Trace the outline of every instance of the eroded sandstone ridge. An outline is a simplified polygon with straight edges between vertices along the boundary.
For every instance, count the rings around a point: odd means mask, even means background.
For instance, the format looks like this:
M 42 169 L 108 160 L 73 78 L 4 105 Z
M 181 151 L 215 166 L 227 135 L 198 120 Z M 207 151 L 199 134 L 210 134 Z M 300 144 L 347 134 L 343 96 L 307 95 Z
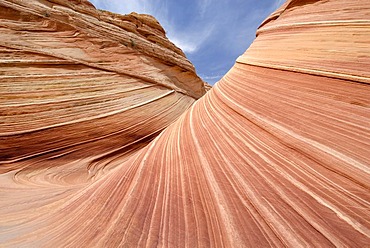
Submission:
M 75 157 L 101 156 L 105 153 L 111 153 L 116 149 L 127 152 L 132 151 L 146 143 L 172 122 L 196 100 L 205 93 L 204 84 L 196 74 L 193 66 L 185 57 L 181 50 L 173 45 L 166 37 L 163 29 L 153 17 L 134 13 L 127 15 L 119 15 L 104 11 L 99 11 L 87 1 L 41 1 L 37 0 L 25 1 L 0 1 L 0 70 L 1 102 L 0 145 L 2 162 L 15 162 L 45 154 L 56 156 L 73 152 Z M 12 169 L 14 165 L 3 165 L 0 171 Z
M 318 1 L 290 0 L 270 16 L 259 28 L 256 40 L 218 84 L 148 145 L 130 156 L 114 142 L 125 142 L 123 138 L 112 139 L 108 132 L 114 136 L 121 125 L 130 129 L 133 141 L 144 137 L 134 137 L 143 125 L 158 131 L 165 125 L 161 121 L 175 118 L 179 109 L 186 109 L 203 92 L 203 83 L 199 82 L 199 94 L 195 86 L 190 90 L 177 83 L 173 83 L 153 77 L 155 86 L 140 81 L 140 86 L 133 85 L 133 89 L 151 87 L 142 95 L 150 99 L 160 91 L 172 97 L 162 98 L 160 107 L 144 109 L 133 107 L 131 114 L 101 122 L 89 122 L 94 102 L 71 108 L 71 115 L 59 109 L 92 96 L 96 104 L 107 104 L 102 115 L 114 111 L 124 93 L 110 85 L 124 81 L 123 88 L 137 71 L 146 79 L 153 75 L 161 75 L 151 60 L 165 60 L 161 56 L 172 56 L 174 61 L 160 72 L 164 75 L 176 75 L 172 70 L 187 70 L 192 73 L 192 68 L 176 49 L 166 49 L 174 54 L 140 55 L 146 52 L 127 48 L 124 57 L 108 52 L 106 56 L 99 48 L 110 50 L 110 44 L 89 48 L 87 40 L 101 34 L 106 35 L 102 30 L 117 28 L 122 22 L 109 13 L 93 17 L 96 12 L 89 4 L 76 5 L 71 1 L 63 7 L 64 1 L 47 2 L 51 13 L 40 15 L 45 8 L 46 1 L 0 1 L 2 7 L 1 36 L 3 60 L 1 87 L 1 97 L 6 98 L 1 110 L 7 118 L 1 120 L 1 146 L 8 155 L 1 166 L 0 187 L 0 243 L 8 247 L 224 247 L 366 247 L 370 242 L 370 38 L 370 2 L 366 0 L 328 0 Z M 82 39 L 77 38 L 61 47 L 57 40 L 70 37 L 68 25 L 71 21 L 92 31 Z M 55 125 L 52 120 L 67 120 L 77 129 L 48 127 L 41 136 L 30 136 L 33 132 L 16 135 L 23 130 Z M 64 25 L 67 33 L 49 36 L 34 35 L 30 29 L 49 29 L 53 14 L 66 22 L 52 22 L 57 31 Z M 91 84 L 101 91 L 85 94 L 85 87 L 77 88 L 79 73 L 82 82 L 86 82 L 85 74 L 89 73 Z M 99 140 L 80 143 L 87 130 L 99 133 Z M 59 85 L 66 85 L 63 90 L 71 90 L 75 99 L 63 99 Z M 32 12 L 41 25 L 27 24 L 36 20 L 23 19 L 20 26 L 19 16 L 27 17 Z M 94 27 L 99 18 L 112 26 Z M 56 67 L 38 68 L 37 63 L 45 64 L 52 65 L 54 60 Z M 72 119 L 78 115 L 89 120 L 81 123 Z M 44 55 L 30 49 L 36 48 L 51 51 Z M 47 153 L 27 155 L 29 151 L 43 150 Z M 20 59 L 10 59 L 6 54 L 18 54 Z M 63 74 L 59 79 L 49 74 L 57 72 Z M 99 103 L 96 94 L 109 101 Z M 21 11 L 15 20 L 11 11 Z M 93 53 L 100 62 L 91 63 Z M 105 156 L 96 155 L 99 146 Z M 83 42 L 76 52 L 75 42 Z M 51 132 L 61 128 L 57 137 Z M 54 100 L 66 105 L 54 106 Z M 33 74 L 25 76 L 31 66 Z M 38 98 L 38 87 L 44 87 Z M 49 147 L 62 148 L 63 153 Z M 60 65 L 62 60 L 70 66 Z M 24 87 L 25 80 L 32 83 Z M 159 80 L 163 89 L 155 84 Z M 124 59 L 131 58 L 133 65 Z M 168 45 L 158 45 L 157 50 Z M 56 53 L 67 57 L 59 58 Z

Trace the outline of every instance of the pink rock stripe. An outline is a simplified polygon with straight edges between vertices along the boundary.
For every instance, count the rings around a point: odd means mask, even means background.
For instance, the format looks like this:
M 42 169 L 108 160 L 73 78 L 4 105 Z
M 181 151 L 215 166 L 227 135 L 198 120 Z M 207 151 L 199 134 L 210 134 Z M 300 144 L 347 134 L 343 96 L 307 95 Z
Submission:
M 69 52 L 57 49 L 58 57 L 24 48 L 2 44 L 1 55 L 10 66 L 1 67 L 1 102 L 0 145 L 2 158 L 0 176 L 0 244 L 5 247 L 307 247 L 368 247 L 370 243 L 370 33 L 370 1 L 340 0 L 314 1 L 290 0 L 260 25 L 255 42 L 236 62 L 234 66 L 206 95 L 195 101 L 206 89 L 200 80 L 198 86 L 166 83 L 150 82 L 132 75 L 144 73 L 161 82 L 162 73 L 167 77 L 189 67 L 187 76 L 199 81 L 185 59 L 174 68 L 157 60 L 160 53 L 150 56 L 134 48 L 107 67 L 92 66 L 87 58 L 71 60 L 65 57 Z M 79 25 L 97 13 L 85 0 L 78 6 L 71 1 L 62 7 L 77 16 Z M 0 1 L 0 7 L 9 11 L 43 11 L 21 1 Z M 26 36 L 8 24 L 18 21 L 6 14 L 0 29 L 19 37 L 19 44 Z M 126 64 L 132 74 L 124 74 L 117 69 L 124 59 L 139 61 L 139 56 L 147 56 L 142 65 Z M 58 68 L 51 66 L 57 61 L 68 61 Z M 56 5 L 55 11 L 62 9 L 59 1 L 49 1 Z M 98 27 L 95 32 L 107 32 L 107 27 Z M 51 69 L 40 67 L 45 62 Z

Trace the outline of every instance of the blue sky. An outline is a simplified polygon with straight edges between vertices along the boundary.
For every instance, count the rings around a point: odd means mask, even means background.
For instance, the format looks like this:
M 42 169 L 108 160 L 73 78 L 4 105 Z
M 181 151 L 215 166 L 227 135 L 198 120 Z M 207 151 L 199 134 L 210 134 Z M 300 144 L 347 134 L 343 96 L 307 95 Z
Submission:
M 259 25 L 265 18 L 282 4 L 286 0 L 169 0 L 90 0 L 98 9 L 105 9 L 117 13 L 126 14 L 131 12 L 144 13 L 152 15 L 159 21 L 166 31 L 169 39 L 184 51 L 189 60 L 194 64 L 198 74 L 205 81 L 213 85 L 233 66 L 237 57 L 243 53 L 249 46 L 254 39 L 256 30 Z

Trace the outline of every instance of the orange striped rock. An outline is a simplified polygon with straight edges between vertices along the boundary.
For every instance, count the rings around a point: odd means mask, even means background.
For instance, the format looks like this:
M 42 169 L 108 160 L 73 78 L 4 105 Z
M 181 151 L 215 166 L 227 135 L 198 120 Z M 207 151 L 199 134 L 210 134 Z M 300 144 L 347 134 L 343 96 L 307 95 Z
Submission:
M 88 94 L 74 86 L 80 81 L 62 83 L 56 76 L 47 84 L 56 95 L 40 89 L 41 98 L 34 97 L 43 111 L 24 114 L 21 109 L 33 95 L 27 95 L 14 99 L 10 97 L 11 91 L 21 90 L 18 64 L 7 67 L 16 76 L 12 82 L 2 83 L 2 94 L 9 94 L 1 111 L 14 111 L 13 115 L 1 123 L 1 147 L 6 155 L 1 166 L 0 189 L 0 243 L 7 247 L 295 247 L 367 247 L 370 243 L 370 85 L 370 5 L 368 1 L 343 0 L 309 1 L 293 0 L 287 2 L 262 23 L 257 32 L 257 39 L 246 52 L 238 58 L 233 68 L 204 96 L 193 104 L 194 98 L 170 85 L 150 86 L 151 90 L 142 89 L 148 98 L 167 93 L 168 87 L 175 91 L 158 103 L 160 107 L 139 110 L 135 104 L 124 118 L 118 113 L 109 118 L 90 116 L 95 104 L 102 110 L 97 116 L 116 111 L 114 107 L 127 97 L 113 96 L 114 87 Z M 64 104 L 89 96 L 98 98 L 107 93 L 107 107 L 102 103 L 91 103 L 84 108 L 75 107 L 70 114 Z M 137 142 L 135 150 L 127 150 L 127 145 L 117 146 L 116 130 L 124 126 Z M 115 77 L 108 70 L 98 76 L 92 75 L 88 79 L 98 88 L 108 86 L 98 84 Z M 142 125 L 152 134 L 161 132 L 151 143 L 140 142 L 145 136 L 135 136 Z M 64 102 L 55 90 L 60 84 L 72 87 L 72 93 Z M 30 131 L 18 136 L 17 131 L 46 127 L 38 137 Z M 89 137 L 86 132 L 98 133 L 99 139 L 82 143 L 83 137 Z M 62 120 L 71 124 L 53 127 L 53 120 Z M 24 1 L 0 1 L 1 6 L 19 3 Z M 160 122 L 169 116 L 173 119 L 178 118 L 173 124 Z M 95 69 L 84 63 L 80 73 Z M 177 109 L 184 109 L 192 105 L 181 117 Z M 155 73 L 140 66 L 142 73 Z M 109 66 L 118 68 L 119 63 L 111 62 Z M 50 69 L 42 73 L 51 73 L 56 70 Z M 39 84 L 33 83 L 27 90 Z M 68 49 L 59 52 L 68 54 Z M 84 82 L 89 80 L 80 75 Z

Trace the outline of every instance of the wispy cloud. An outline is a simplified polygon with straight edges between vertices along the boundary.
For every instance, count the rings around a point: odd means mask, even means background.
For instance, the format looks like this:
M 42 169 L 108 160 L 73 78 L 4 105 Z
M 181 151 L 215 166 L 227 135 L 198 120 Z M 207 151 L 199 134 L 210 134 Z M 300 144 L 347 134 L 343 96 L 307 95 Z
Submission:
M 91 0 L 91 1 L 96 7 L 108 9 L 115 12 L 122 13 L 138 12 L 139 13 L 149 13 L 150 11 L 150 2 L 146 0 L 125 0 L 122 4 L 122 1 L 116 0 Z
M 176 35 L 169 39 L 176 45 L 176 46 L 181 48 L 185 53 L 193 53 L 197 51 L 198 49 L 198 45 L 190 41 L 191 42 L 183 40 L 179 37 L 176 37 Z
M 209 6 L 212 0 L 199 0 L 198 3 L 199 12 L 201 17 L 205 17 L 204 16 L 207 10 L 208 7 L 209 9 Z
M 223 74 L 219 74 L 217 75 L 213 75 L 209 76 L 205 75 L 200 75 L 203 79 L 207 81 L 210 80 L 219 79 L 223 76 L 225 75 Z
M 286 2 L 286 0 L 275 0 L 275 4 L 274 8 L 276 9 L 280 7 L 282 4 Z
M 197 52 L 199 48 L 203 45 L 212 34 L 214 27 L 213 25 L 209 25 L 205 28 L 201 28 L 195 29 L 188 31 L 188 29 L 183 31 L 178 31 L 170 29 L 168 33 L 168 37 L 173 43 L 179 47 L 186 53 L 192 53 Z

